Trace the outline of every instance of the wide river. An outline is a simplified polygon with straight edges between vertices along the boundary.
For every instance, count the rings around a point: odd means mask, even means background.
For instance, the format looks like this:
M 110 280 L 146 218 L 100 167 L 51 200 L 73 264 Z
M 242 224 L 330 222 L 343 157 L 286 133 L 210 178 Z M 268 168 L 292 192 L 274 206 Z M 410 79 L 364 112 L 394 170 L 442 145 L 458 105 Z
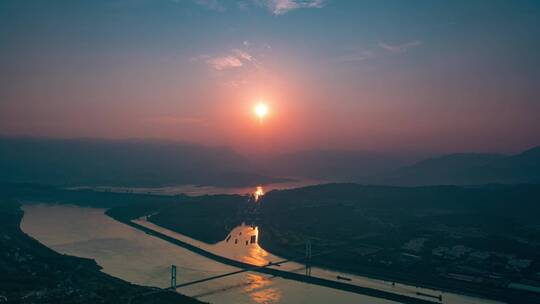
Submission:
M 65 205 L 30 204 L 23 207 L 25 214 L 21 226 L 24 231 L 42 243 L 58 252 L 93 259 L 109 274 L 137 284 L 150 286 L 167 287 L 170 283 L 170 266 L 177 265 L 178 283 L 187 282 L 215 275 L 233 271 L 238 269 L 214 261 L 115 221 L 104 214 L 104 209 L 87 208 Z M 374 298 L 261 274 L 248 272 L 186 287 L 177 291 L 210 303 L 329 303 L 333 302 L 346 303 L 395 303 L 393 302 Z M 216 245 L 198 244 L 208 250 L 238 259 L 256 259 L 251 261 L 257 265 L 257 259 L 278 259 L 255 244 L 251 246 L 240 242 L 247 249 L 237 249 L 232 242 L 221 242 Z M 389 283 L 360 277 L 347 275 L 360 285 L 364 285 L 414 295 L 415 287 L 397 284 L 393 286 Z M 453 304 L 486 303 L 493 302 L 443 292 L 443 303 Z M 335 277 L 335 273 L 314 268 L 312 274 L 329 278 Z M 244 231 L 244 238 L 249 237 L 249 226 L 237 228 L 231 235 Z M 173 232 L 168 232 L 178 238 L 193 243 L 198 242 Z M 426 291 L 432 294 L 441 294 L 439 291 Z M 293 264 L 286 267 L 298 267 Z

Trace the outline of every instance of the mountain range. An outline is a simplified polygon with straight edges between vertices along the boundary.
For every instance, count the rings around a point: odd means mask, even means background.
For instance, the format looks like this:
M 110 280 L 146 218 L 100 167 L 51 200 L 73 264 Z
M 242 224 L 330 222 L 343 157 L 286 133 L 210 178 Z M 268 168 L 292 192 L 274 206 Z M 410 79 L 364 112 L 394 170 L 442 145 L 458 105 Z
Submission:
M 428 158 L 405 154 L 331 150 L 312 150 L 287 153 L 262 159 L 248 158 L 226 147 L 212 147 L 182 142 L 147 140 L 58 139 L 0 138 L 0 181 L 35 183 L 62 186 L 137 186 L 146 187 L 187 184 L 221 186 L 247 186 L 286 181 L 290 178 L 386 185 L 415 186 L 426 185 L 471 185 L 495 183 L 507 184 L 524 183 L 540 183 L 540 146 L 512 155 L 469 153 L 451 154 Z
M 147 140 L 60 139 L 4 138 L 0 138 L 0 181 L 34 183 L 62 186 L 142 186 L 146 187 L 187 184 L 221 186 L 248 186 L 272 182 L 278 182 L 283 180 L 257 174 L 243 157 L 228 148 L 210 147 L 193 144 L 167 141 Z
M 495 183 L 506 184 L 529 183 L 540 183 L 540 146 L 538 146 L 514 155 L 480 154 L 473 153 L 465 154 L 452 154 L 428 159 L 421 161 L 409 166 L 403 167 L 388 174 L 372 179 L 372 182 L 378 184 L 405 185 L 409 186 L 418 185 L 470 185 Z

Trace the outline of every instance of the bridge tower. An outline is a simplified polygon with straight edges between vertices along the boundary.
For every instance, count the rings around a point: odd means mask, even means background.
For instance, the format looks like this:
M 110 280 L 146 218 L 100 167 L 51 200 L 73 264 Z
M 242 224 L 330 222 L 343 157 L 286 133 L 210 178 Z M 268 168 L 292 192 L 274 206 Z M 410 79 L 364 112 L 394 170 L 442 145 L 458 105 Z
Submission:
M 305 255 L 306 265 L 306 276 L 311 276 L 311 261 L 312 253 L 311 242 L 308 238 L 308 240 L 306 240 L 306 251 Z
M 174 265 L 172 265 L 171 268 L 171 289 L 175 290 L 177 285 L 177 279 L 176 281 L 177 275 L 177 267 Z

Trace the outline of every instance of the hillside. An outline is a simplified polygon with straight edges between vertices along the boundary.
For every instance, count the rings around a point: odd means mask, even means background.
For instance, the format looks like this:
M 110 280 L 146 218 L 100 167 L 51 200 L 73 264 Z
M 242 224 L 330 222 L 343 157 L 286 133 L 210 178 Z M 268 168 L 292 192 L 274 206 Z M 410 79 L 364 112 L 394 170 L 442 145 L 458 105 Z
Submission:
M 529 183 L 540 183 L 540 147 L 536 147 L 518 154 L 508 156 L 489 154 L 453 154 L 429 159 L 421 161 L 413 165 L 401 168 L 389 174 L 384 175 L 378 178 L 370 180 L 371 183 L 381 184 L 414 186 L 421 185 L 474 185 L 494 183 L 508 184 Z
M 322 150 L 310 150 L 284 154 L 257 161 L 259 171 L 274 176 L 288 176 L 326 181 L 355 182 L 366 184 L 406 186 L 439 185 L 477 185 L 495 183 L 508 184 L 531 183 L 540 183 L 540 147 L 536 147 L 514 155 L 471 153 L 460 153 L 444 155 L 423 159 L 418 155 L 379 153 L 356 151 Z
M 36 183 L 64 186 L 157 186 L 186 184 L 224 186 L 250 186 L 262 183 L 277 182 L 282 180 L 260 175 L 250 168 L 247 160 L 229 149 L 208 147 L 199 145 L 165 141 L 137 140 L 106 140 L 84 139 L 57 140 L 52 139 L 0 138 L 0 181 Z

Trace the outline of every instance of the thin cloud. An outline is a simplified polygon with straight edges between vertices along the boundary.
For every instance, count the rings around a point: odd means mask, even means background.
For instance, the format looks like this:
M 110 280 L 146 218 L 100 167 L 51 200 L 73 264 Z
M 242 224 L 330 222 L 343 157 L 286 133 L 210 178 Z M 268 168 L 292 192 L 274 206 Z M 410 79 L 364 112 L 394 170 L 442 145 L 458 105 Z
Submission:
M 326 4 L 326 0 L 258 0 L 257 3 L 261 4 L 267 8 L 272 14 L 277 15 L 282 15 L 290 11 L 298 9 L 317 8 L 322 8 Z
M 375 59 L 382 59 L 391 53 L 394 54 L 404 53 L 408 51 L 413 48 L 420 46 L 423 43 L 419 40 L 412 41 L 400 44 L 394 45 L 382 42 L 372 46 L 366 47 L 345 47 L 341 49 L 342 53 L 331 60 L 341 63 L 347 63 L 360 62 Z
M 234 56 L 224 56 L 220 57 L 212 58 L 208 60 L 207 59 L 207 63 L 211 65 L 214 69 L 219 70 L 221 70 L 233 68 L 237 68 L 243 66 L 243 65 L 242 61 L 238 58 Z
M 246 51 L 239 49 L 232 49 L 230 54 L 228 54 L 217 56 L 212 56 L 205 54 L 199 55 L 191 58 L 191 62 L 205 62 L 213 68 L 217 70 L 224 70 L 228 69 L 239 68 L 243 66 L 247 63 L 250 63 L 258 67 L 258 62 L 255 57 Z
M 247 52 L 239 49 L 233 49 L 233 53 L 237 55 L 240 58 L 247 61 L 254 61 L 254 57 Z
M 190 58 L 191 63 L 192 62 L 196 62 L 205 61 L 211 58 L 211 56 L 207 54 L 200 54 L 202 55 L 198 55 Z
M 381 42 L 377 45 L 383 49 L 389 52 L 396 53 L 403 53 L 408 51 L 408 50 L 421 45 L 422 43 L 421 41 L 417 40 L 413 41 L 412 41 L 396 45 L 392 45 L 387 43 Z
M 246 51 L 239 49 L 232 49 L 233 53 L 239 58 L 245 62 L 249 62 L 255 66 L 256 68 L 260 68 L 260 64 L 258 60 L 252 55 Z

